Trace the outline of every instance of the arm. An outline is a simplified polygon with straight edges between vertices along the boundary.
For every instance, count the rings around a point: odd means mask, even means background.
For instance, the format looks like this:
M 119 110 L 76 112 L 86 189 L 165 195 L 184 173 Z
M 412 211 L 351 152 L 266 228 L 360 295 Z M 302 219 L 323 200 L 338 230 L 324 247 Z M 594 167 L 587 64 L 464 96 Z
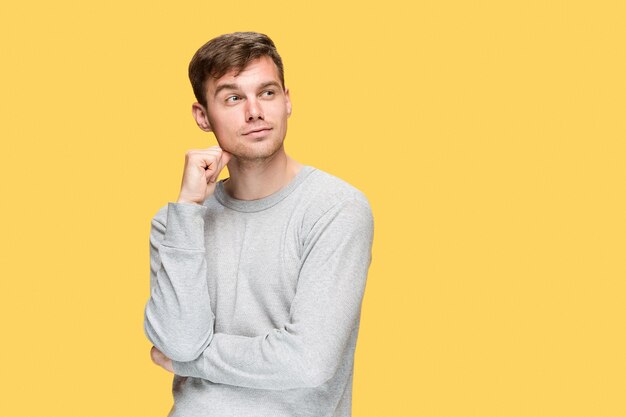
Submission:
M 339 366 L 343 354 L 358 326 L 367 273 L 371 260 L 371 251 L 373 235 L 373 217 L 367 200 L 352 199 L 337 204 L 325 213 L 315 224 L 307 236 L 303 250 L 303 262 L 298 281 L 296 293 L 291 305 L 289 322 L 279 329 L 274 329 L 266 334 L 254 337 L 216 333 L 200 357 L 192 361 L 171 361 L 177 375 L 199 377 L 213 382 L 262 389 L 286 389 L 318 386 L 332 377 Z
M 198 357 L 210 343 L 213 336 L 214 316 L 210 306 L 210 300 L 206 276 L 207 270 L 204 240 L 204 218 L 207 208 L 203 205 L 184 203 L 168 203 L 167 212 L 167 227 L 163 222 L 163 216 L 156 215 L 152 220 L 150 235 L 150 297 L 145 308 L 144 332 L 157 349 L 169 358 L 182 361 L 189 361 Z

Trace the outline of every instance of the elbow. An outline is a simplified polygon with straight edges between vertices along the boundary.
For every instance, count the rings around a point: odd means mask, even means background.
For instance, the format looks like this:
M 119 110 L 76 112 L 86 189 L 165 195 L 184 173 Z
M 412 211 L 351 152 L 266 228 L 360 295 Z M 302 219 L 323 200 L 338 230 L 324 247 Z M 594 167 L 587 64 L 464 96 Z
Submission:
M 291 388 L 314 388 L 325 384 L 335 376 L 340 366 L 341 357 L 326 345 L 317 343 L 314 341 L 306 341 L 303 337 L 286 337 L 284 341 L 287 348 L 283 351 L 279 351 L 279 357 L 284 366 L 283 370 L 285 375 L 288 375 L 291 382 Z
M 331 379 L 336 374 L 336 369 L 327 363 L 324 363 L 320 362 L 312 364 L 310 362 L 305 364 L 302 368 L 301 378 L 305 388 L 313 388 L 321 386 Z
M 326 370 L 318 369 L 310 369 L 305 373 L 304 377 L 304 383 L 306 388 L 313 388 L 318 387 L 324 384 L 332 378 L 335 374 Z
M 144 332 L 149 341 L 168 358 L 174 361 L 181 362 L 189 362 L 194 360 L 201 356 L 210 343 L 213 337 L 213 332 L 211 331 L 204 335 L 192 339 L 188 334 L 184 334 L 174 331 L 157 331 L 147 318 L 144 323 Z

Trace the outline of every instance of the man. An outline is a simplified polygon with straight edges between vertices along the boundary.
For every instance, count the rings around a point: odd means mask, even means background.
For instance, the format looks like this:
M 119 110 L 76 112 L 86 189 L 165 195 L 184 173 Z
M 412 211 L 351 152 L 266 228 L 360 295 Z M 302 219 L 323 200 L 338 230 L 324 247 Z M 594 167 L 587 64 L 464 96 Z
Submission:
M 187 152 L 179 199 L 162 207 L 152 219 L 150 237 L 150 296 L 145 309 L 145 334 L 154 345 L 150 353 L 154 362 L 174 374 L 173 383 L 174 405 L 169 416 L 272 416 L 351 416 L 353 362 L 367 273 L 371 260 L 373 221 L 370 205 L 363 193 L 342 180 L 311 166 L 300 164 L 286 154 L 283 144 L 291 111 L 289 90 L 285 88 L 282 62 L 272 41 L 263 34 L 247 32 L 222 35 L 208 42 L 196 52 L 188 69 L 196 100 L 191 111 L 200 129 L 215 134 L 219 146 Z M 228 179 L 216 181 L 225 165 L 230 173 Z

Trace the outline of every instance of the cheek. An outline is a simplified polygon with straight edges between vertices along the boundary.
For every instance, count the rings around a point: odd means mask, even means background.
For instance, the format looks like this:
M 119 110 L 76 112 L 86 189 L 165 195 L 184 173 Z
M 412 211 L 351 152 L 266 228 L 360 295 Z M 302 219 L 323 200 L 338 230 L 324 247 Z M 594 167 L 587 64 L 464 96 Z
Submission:
M 274 119 L 278 121 L 282 121 L 287 119 L 289 117 L 289 113 L 288 108 L 284 106 L 282 106 L 271 109 L 271 114 Z
M 219 126 L 218 131 L 226 135 L 233 135 L 237 132 L 240 127 L 236 115 L 224 115 L 217 120 L 216 121 L 216 126 Z

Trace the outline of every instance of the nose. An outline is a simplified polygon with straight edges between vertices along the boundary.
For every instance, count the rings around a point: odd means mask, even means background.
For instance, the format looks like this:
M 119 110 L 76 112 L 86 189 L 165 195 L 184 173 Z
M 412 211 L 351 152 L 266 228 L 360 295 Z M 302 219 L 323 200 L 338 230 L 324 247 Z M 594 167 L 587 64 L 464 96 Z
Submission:
M 263 112 L 260 103 L 255 99 L 248 99 L 246 109 L 246 121 L 252 121 L 256 119 L 260 119 L 263 120 L 264 118 Z

